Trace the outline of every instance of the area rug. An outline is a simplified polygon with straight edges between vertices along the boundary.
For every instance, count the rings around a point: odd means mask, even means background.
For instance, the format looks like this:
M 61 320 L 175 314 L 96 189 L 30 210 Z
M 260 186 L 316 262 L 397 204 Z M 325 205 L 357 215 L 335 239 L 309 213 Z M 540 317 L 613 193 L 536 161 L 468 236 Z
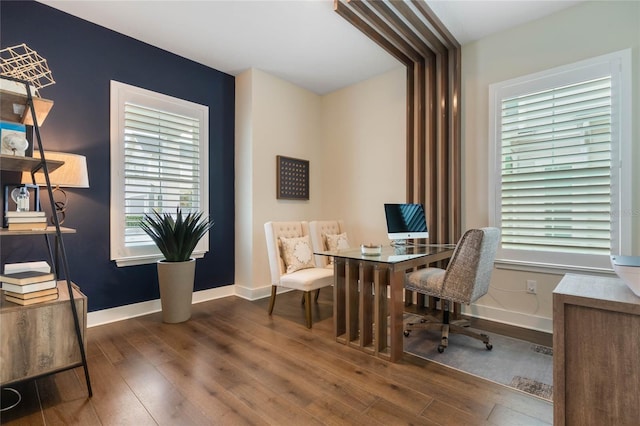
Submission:
M 436 350 L 440 342 L 440 332 L 435 330 L 414 329 L 409 336 L 404 338 L 404 347 L 405 351 L 415 355 L 519 390 L 550 401 L 552 400 L 552 382 L 553 372 L 552 349 L 517 339 L 492 333 L 482 332 L 489 335 L 493 348 L 490 352 L 482 342 L 467 336 L 456 334 L 449 334 L 449 345 L 442 354 Z M 419 322 L 419 317 L 411 314 L 405 314 L 405 322 Z

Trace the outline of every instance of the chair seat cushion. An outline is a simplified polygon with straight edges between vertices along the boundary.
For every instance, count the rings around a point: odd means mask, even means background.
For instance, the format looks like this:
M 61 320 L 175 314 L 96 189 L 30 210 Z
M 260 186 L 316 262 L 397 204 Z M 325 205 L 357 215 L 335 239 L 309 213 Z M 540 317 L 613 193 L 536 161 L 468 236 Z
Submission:
M 333 270 L 328 268 L 317 268 L 313 267 L 299 270 L 292 273 L 285 274 L 281 276 L 279 284 L 284 287 L 292 288 L 304 291 L 309 291 L 332 285 L 334 279 L 333 274 Z
M 409 290 L 418 292 L 424 294 L 435 296 L 440 296 L 442 289 L 446 271 L 439 268 L 424 268 L 409 273 L 405 275 L 405 288 Z

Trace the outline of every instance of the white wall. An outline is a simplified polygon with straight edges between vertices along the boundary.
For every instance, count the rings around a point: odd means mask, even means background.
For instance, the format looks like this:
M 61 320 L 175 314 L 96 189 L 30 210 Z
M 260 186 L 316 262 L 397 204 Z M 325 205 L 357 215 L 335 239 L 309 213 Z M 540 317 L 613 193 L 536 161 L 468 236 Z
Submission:
M 406 69 L 400 65 L 398 68 L 382 75 L 324 96 L 322 100 L 322 119 L 323 145 L 322 156 L 323 172 L 321 177 L 324 185 L 321 214 L 323 219 L 344 219 L 351 246 L 363 243 L 388 244 L 383 204 L 387 202 L 405 202 L 406 104 Z
M 364 242 L 387 243 L 383 202 L 404 202 L 405 186 L 405 69 L 399 68 L 383 75 L 321 97 L 256 69 L 249 70 L 236 77 L 236 184 L 236 294 L 252 299 L 267 296 L 270 291 L 270 279 L 263 225 L 266 221 L 344 219 L 352 245 Z M 276 199 L 276 154 L 310 160 L 310 201 L 293 201 Z
M 256 69 L 251 69 L 236 77 L 236 186 L 235 190 L 236 196 L 236 290 L 239 295 L 252 299 L 268 295 L 271 286 L 263 224 L 268 221 L 310 220 L 316 216 L 321 209 L 322 190 L 321 161 L 322 146 L 320 120 L 320 96 Z M 310 199 L 306 201 L 276 200 L 276 155 L 281 155 L 310 161 Z
M 586 2 L 544 18 L 485 38 L 462 47 L 462 118 L 464 187 L 463 202 L 463 223 L 466 228 L 488 225 L 488 121 L 488 88 L 490 84 L 631 47 L 634 71 L 633 117 L 637 117 L 640 105 L 640 86 L 637 79 L 640 61 L 640 3 L 621 1 Z M 533 328 L 551 331 L 552 305 L 552 291 L 563 276 L 499 269 L 495 269 L 489 294 L 478 301 L 471 310 L 474 314 Z M 640 254 L 640 197 L 636 197 L 633 217 L 635 254 Z M 634 165 L 640 158 L 640 134 L 638 120 L 634 120 L 633 135 Z M 538 280 L 538 295 L 525 294 L 526 279 Z M 633 194 L 640 194 L 640 170 L 635 169 Z

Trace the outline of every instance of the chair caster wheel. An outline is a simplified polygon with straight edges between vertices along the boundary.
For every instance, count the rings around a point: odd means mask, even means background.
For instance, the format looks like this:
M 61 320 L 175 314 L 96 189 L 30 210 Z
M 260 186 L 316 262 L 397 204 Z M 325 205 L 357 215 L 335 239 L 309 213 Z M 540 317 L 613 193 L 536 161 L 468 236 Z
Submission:
M 493 346 L 491 343 L 487 343 L 486 345 L 486 349 L 488 350 L 492 350 Z
M 446 348 L 442 345 L 439 345 L 437 349 L 439 353 L 443 353 L 445 349 Z
M 409 336 L 411 331 L 409 330 L 404 330 L 403 334 L 404 334 L 405 337 L 408 337 Z

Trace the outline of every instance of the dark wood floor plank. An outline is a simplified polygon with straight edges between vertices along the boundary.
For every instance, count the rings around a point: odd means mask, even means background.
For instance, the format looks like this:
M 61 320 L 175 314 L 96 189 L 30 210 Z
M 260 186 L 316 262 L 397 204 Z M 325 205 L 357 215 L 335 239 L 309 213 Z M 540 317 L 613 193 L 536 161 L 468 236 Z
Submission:
M 428 406 L 422 414 L 423 417 L 436 422 L 440 425 L 445 426 L 457 426 L 461 425 L 470 426 L 487 426 L 491 424 L 486 419 L 488 415 L 484 418 L 479 415 L 472 414 L 466 411 L 460 410 L 446 403 L 446 399 L 444 400 L 434 400 L 434 402 Z
M 254 359 L 238 358 L 239 354 L 230 352 L 230 346 L 224 343 L 213 339 L 197 327 L 198 319 L 193 319 L 179 329 L 165 325 L 150 323 L 144 323 L 151 332 L 183 353 L 189 356 L 190 367 L 199 369 L 198 380 L 205 376 L 221 384 L 228 391 L 232 392 L 238 399 L 247 402 L 247 390 L 259 396 L 266 395 L 265 401 L 271 400 L 272 407 L 260 413 L 277 423 L 284 421 L 303 421 L 311 424 L 315 419 L 301 408 L 313 398 L 309 390 L 301 387 L 292 388 L 291 383 L 281 375 L 269 369 L 265 369 L 262 365 L 267 358 L 263 356 Z M 210 365 L 215 366 L 214 370 L 206 368 Z M 249 347 L 248 352 L 256 352 Z
M 427 396 L 419 397 L 414 390 L 407 387 L 402 382 L 390 381 L 383 378 L 371 369 L 365 368 L 358 364 L 345 361 L 345 359 L 330 353 L 324 353 L 323 356 L 315 356 L 313 362 L 316 367 L 339 376 L 347 378 L 353 383 L 377 396 L 382 397 L 417 415 L 431 401 Z M 318 345 L 307 346 L 294 338 L 295 333 L 304 333 L 309 336 L 308 332 L 300 331 L 298 326 L 289 328 L 288 337 L 268 327 L 254 328 L 252 334 L 256 338 L 268 341 L 288 352 L 299 353 L 308 350 L 309 356 L 314 356 Z M 255 318 L 222 318 L 218 320 L 226 322 L 231 327 L 235 324 L 247 324 Z M 368 361 L 371 356 L 349 348 L 345 347 L 343 349 L 354 352 L 362 361 Z M 388 366 L 387 361 L 381 361 Z
M 117 370 L 104 355 L 93 355 L 88 361 L 93 391 L 91 403 L 103 425 L 127 425 L 132 424 L 141 425 L 155 425 L 156 423 L 147 410 L 132 391 Z
M 267 341 L 261 341 L 256 338 L 233 360 L 245 366 L 247 356 L 258 357 L 257 361 L 269 360 L 270 369 L 274 369 L 292 382 L 301 382 L 300 385 L 308 387 L 309 383 L 313 384 L 315 388 L 342 401 L 352 408 L 362 412 L 378 398 L 370 392 L 354 385 L 347 379 L 331 371 L 319 370 L 315 361 L 317 352 L 309 348 L 303 348 L 299 351 L 272 344 Z M 203 331 L 216 336 L 216 340 L 228 341 L 230 345 L 235 339 L 245 343 L 245 339 L 236 339 L 238 335 L 242 336 L 245 332 L 216 319 L 210 319 L 203 326 Z M 325 395 L 316 395 L 311 402 L 319 398 Z M 260 352 L 256 352 L 256 347 L 260 347 Z
M 414 415 L 404 410 L 400 407 L 387 400 L 381 399 L 374 404 L 367 412 L 367 415 L 373 419 L 386 425 L 410 425 L 412 426 L 417 425 L 432 426 L 441 425 L 434 419 L 432 420 L 418 415 Z
M 313 305 L 314 321 L 312 330 L 306 327 L 299 291 L 279 295 L 273 316 L 266 313 L 267 299 L 254 302 L 232 297 L 195 304 L 191 321 L 179 324 L 163 324 L 158 313 L 89 329 L 87 353 L 94 394 L 93 398 L 87 398 L 83 372 L 80 368 L 21 384 L 26 397 L 20 406 L 0 418 L 2 425 L 58 424 L 81 425 L 209 424 L 214 425 L 405 425 L 548 425 L 552 423 L 552 406 L 549 402 L 405 353 L 399 363 L 391 363 L 338 343 L 333 338 L 331 291 L 323 291 L 318 302 Z
M 212 424 L 231 424 L 256 425 L 269 424 L 263 418 L 260 413 L 253 410 L 226 388 L 214 373 L 215 365 L 211 365 L 209 369 L 200 369 L 194 370 L 191 365 L 178 361 L 171 361 L 157 367 L 172 383 L 191 399 L 211 420 Z

